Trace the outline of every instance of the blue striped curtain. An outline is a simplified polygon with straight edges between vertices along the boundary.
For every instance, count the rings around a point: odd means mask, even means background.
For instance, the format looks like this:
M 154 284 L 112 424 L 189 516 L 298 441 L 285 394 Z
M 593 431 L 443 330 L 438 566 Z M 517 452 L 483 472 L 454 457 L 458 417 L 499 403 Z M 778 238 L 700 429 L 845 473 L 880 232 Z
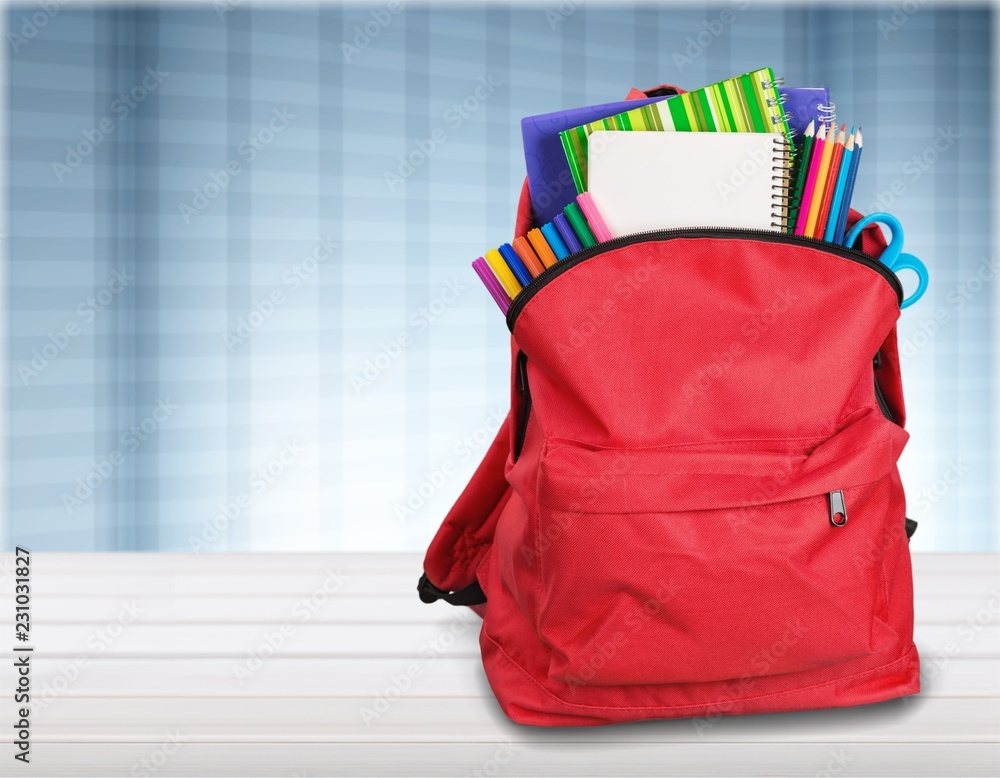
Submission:
M 53 550 L 420 550 L 470 475 L 503 417 L 508 400 L 508 344 L 504 325 L 467 263 L 509 235 L 524 167 L 518 123 L 521 116 L 621 98 L 629 87 L 669 82 L 693 88 L 767 64 L 795 84 L 829 84 L 844 120 L 863 123 L 867 144 L 857 198 L 862 209 L 883 205 L 908 225 L 908 247 L 931 266 L 933 289 L 900 321 L 912 442 L 902 462 L 912 516 L 922 523 L 914 548 L 985 551 L 999 547 L 990 485 L 997 474 L 994 287 L 974 281 L 993 252 L 992 148 L 987 128 L 994 101 L 988 8 L 759 8 L 746 3 L 682 7 L 562 4 L 534 7 L 296 6 L 280 11 L 221 1 L 215 5 L 88 9 L 54 4 L 12 6 L 7 11 L 8 168 L 7 307 L 3 327 L 7 374 L 4 459 L 8 489 L 3 544 Z

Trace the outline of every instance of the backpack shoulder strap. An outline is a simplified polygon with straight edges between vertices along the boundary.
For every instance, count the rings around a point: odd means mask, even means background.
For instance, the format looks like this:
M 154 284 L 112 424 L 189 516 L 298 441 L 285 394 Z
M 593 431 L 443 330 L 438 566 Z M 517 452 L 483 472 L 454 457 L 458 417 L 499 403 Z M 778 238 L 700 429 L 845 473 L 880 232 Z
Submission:
M 440 599 L 454 605 L 477 605 L 485 602 L 486 598 L 477 580 L 477 568 L 491 548 L 497 521 L 512 492 L 504 471 L 510 448 L 509 413 L 469 483 L 447 515 L 428 548 L 424 561 L 424 570 L 417 587 L 422 602 L 430 603 Z

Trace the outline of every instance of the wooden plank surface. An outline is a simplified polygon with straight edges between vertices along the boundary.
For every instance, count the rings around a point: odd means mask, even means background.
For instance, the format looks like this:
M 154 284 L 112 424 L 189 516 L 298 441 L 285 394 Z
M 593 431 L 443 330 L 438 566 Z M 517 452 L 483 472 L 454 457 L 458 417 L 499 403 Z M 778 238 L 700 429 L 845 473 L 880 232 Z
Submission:
M 706 727 L 688 719 L 600 728 L 549 730 L 516 726 L 504 718 L 490 692 L 478 656 L 479 619 L 466 609 L 421 605 L 413 592 L 421 561 L 419 555 L 325 555 L 37 554 L 32 557 L 34 663 L 33 762 L 25 774 L 61 776 L 318 775 L 1000 775 L 1000 555 L 915 555 L 916 639 L 923 661 L 923 691 L 918 697 L 851 709 L 724 718 Z M 10 555 L 0 558 L 0 634 L 11 635 L 13 617 Z M 0 735 L 0 763 L 13 765 L 12 704 Z M 0 688 L 12 689 L 16 679 L 10 654 L 0 665 Z

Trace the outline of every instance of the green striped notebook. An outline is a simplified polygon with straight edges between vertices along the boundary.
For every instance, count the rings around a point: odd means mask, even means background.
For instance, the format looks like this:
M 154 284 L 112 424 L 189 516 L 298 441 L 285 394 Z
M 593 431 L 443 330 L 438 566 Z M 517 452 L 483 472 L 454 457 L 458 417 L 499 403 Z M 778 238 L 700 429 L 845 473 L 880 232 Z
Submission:
M 778 91 L 772 68 L 764 68 L 649 105 L 561 132 L 560 136 L 578 193 L 586 192 L 588 136 L 595 130 L 626 130 L 750 132 L 783 133 L 792 142 L 791 133 Z

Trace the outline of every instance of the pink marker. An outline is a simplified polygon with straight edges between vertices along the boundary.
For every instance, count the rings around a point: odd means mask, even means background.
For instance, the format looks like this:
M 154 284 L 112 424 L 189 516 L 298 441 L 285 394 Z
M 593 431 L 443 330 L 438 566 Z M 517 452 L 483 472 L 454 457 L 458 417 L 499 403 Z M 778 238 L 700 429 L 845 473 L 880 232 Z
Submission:
M 484 258 L 480 257 L 471 263 L 473 268 L 485 285 L 503 313 L 506 314 L 510 306 L 511 300 L 492 271 Z
M 614 238 L 598 210 L 588 191 L 577 195 L 577 201 L 586 218 L 588 224 L 598 243 L 604 242 Z

